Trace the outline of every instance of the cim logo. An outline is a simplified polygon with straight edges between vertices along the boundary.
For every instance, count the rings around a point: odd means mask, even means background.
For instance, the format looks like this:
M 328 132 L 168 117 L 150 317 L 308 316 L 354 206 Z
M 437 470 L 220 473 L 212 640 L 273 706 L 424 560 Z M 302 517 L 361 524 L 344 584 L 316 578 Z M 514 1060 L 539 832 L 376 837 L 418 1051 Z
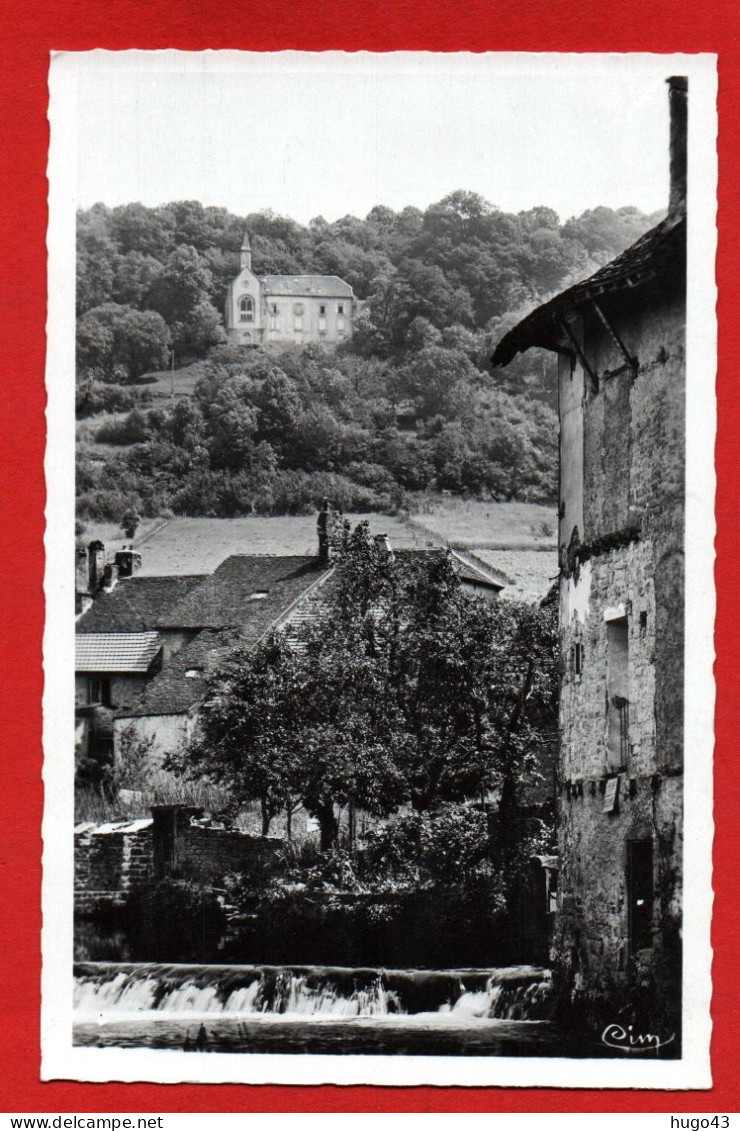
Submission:
M 634 1052 L 638 1053 L 656 1051 L 667 1046 L 675 1040 L 675 1033 L 666 1039 L 662 1039 L 656 1034 L 635 1032 L 633 1024 L 625 1026 L 617 1023 L 610 1023 L 604 1030 L 601 1036 L 602 1043 L 611 1048 L 626 1052 Z

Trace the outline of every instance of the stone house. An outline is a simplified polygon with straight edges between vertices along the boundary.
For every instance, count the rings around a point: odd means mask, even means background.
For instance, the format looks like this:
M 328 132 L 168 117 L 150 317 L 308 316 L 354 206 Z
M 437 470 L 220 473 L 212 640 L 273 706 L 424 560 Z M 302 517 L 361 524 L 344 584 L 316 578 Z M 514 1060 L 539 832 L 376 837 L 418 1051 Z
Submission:
M 188 590 L 203 581 L 205 577 L 151 577 L 129 576 L 120 579 L 116 576 L 103 588 L 95 584 L 89 587 L 83 612 L 77 618 L 75 644 L 75 700 L 76 754 L 78 761 L 93 758 L 104 764 L 113 758 L 115 711 L 136 700 L 151 679 L 155 677 L 172 654 L 188 637 L 158 624 L 162 613 Z M 89 556 L 90 560 L 105 558 L 105 549 L 101 542 Z M 77 590 L 79 596 L 83 581 L 79 578 Z M 84 556 L 78 551 L 78 563 Z
M 251 268 L 251 249 L 247 232 L 241 250 L 241 264 L 239 273 L 229 285 L 225 301 L 225 325 L 230 343 L 241 346 L 266 345 L 306 345 L 310 342 L 336 346 L 351 337 L 354 319 L 361 305 L 354 295 L 352 287 L 337 276 L 312 275 L 255 275 Z
M 151 758 L 156 762 L 191 736 L 208 677 L 237 644 L 255 645 L 271 631 L 283 629 L 298 648 L 303 624 L 315 617 L 322 606 L 322 593 L 334 570 L 328 558 L 288 555 L 234 555 L 224 561 L 216 570 L 153 619 L 162 638 L 178 642 L 178 649 L 170 648 L 167 662 L 136 698 L 119 707 L 113 719 L 114 749 L 120 751 L 123 734 L 151 744 Z M 490 600 L 504 587 L 496 578 L 458 557 L 454 558 L 465 590 Z M 400 550 L 400 556 L 443 552 L 439 550 Z
M 113 721 L 114 752 L 119 754 L 124 736 L 148 744 L 152 766 L 157 764 L 191 736 L 209 675 L 237 644 L 254 645 L 283 623 L 295 608 L 328 576 L 329 568 L 315 557 L 303 555 L 234 555 L 223 561 L 213 574 L 199 579 L 200 584 L 186 589 L 180 599 L 158 611 L 152 621 L 169 645 L 169 656 L 161 671 L 146 686 L 139 696 L 116 709 Z
M 500 341 L 492 364 L 505 366 L 518 352 L 538 346 L 559 355 L 560 475 L 559 515 L 561 688 L 558 786 L 560 871 L 555 956 L 562 976 L 574 995 L 587 1003 L 651 994 L 675 1023 L 680 1016 L 683 738 L 685 429 L 686 185 L 687 81 L 669 79 L 671 115 L 671 179 L 669 211 L 665 219 L 606 267 L 537 308 Z
M 94 590 L 95 595 L 77 621 L 76 714 L 78 758 L 96 757 L 104 762 L 119 760 L 127 743 L 147 745 L 149 764 L 154 768 L 192 735 L 208 677 L 237 644 L 254 645 L 275 629 L 285 629 L 294 647 L 301 647 L 302 628 L 322 607 L 322 589 L 334 572 L 327 545 L 319 541 L 318 555 L 231 555 L 212 574 L 181 576 L 131 576 Z M 484 599 L 495 599 L 506 585 L 499 572 L 452 550 L 452 555 L 464 590 Z M 440 548 L 405 549 L 394 551 L 402 559 L 445 552 Z M 377 540 L 392 554 L 386 535 L 377 535 Z

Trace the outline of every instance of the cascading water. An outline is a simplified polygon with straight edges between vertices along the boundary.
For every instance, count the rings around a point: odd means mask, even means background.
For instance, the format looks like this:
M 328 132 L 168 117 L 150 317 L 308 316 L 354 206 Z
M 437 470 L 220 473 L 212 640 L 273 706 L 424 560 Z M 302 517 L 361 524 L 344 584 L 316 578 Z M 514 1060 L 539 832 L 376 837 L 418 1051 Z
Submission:
M 620 1055 L 600 1040 L 600 1033 L 574 1032 L 553 1021 L 556 1002 L 549 970 L 528 966 L 483 970 L 469 969 L 437 971 L 331 967 L 211 966 L 148 964 L 86 963 L 75 966 L 74 1043 L 79 1046 L 159 1049 L 205 1052 L 348 1055 L 610 1057 Z
M 552 995 L 549 971 L 527 966 L 496 970 L 426 971 L 381 970 L 322 967 L 267 967 L 89 964 L 75 967 L 75 1009 L 78 1019 L 107 1018 L 146 1014 L 199 1016 L 203 1015 L 279 1017 L 348 1018 L 429 1017 L 436 1014 L 441 1019 L 547 1019 Z
M 85 963 L 75 966 L 75 1043 L 82 1046 L 168 1049 L 201 1052 L 503 1056 L 604 1055 L 605 1050 L 579 1044 L 552 1021 L 555 1003 L 550 971 L 528 965 L 487 970 L 467 969 L 438 971 L 332 967 L 212 966 L 149 964 Z

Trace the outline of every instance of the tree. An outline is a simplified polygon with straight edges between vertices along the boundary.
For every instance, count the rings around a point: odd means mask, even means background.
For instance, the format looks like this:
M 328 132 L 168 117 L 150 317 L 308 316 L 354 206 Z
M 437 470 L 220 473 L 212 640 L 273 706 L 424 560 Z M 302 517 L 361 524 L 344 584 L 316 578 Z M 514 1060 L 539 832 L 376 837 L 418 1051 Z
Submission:
M 254 447 L 258 418 L 258 412 L 251 402 L 252 384 L 248 378 L 233 377 L 227 380 L 221 385 L 211 405 L 207 420 L 208 447 L 213 467 L 238 470 L 247 466 Z
M 111 235 L 121 253 L 125 255 L 132 251 L 154 257 L 162 263 L 173 246 L 174 218 L 167 207 L 149 208 L 138 202 L 113 208 L 110 218 L 110 227 Z
M 258 799 L 266 829 L 274 815 L 298 798 L 320 823 L 322 849 L 332 848 L 338 840 L 338 807 L 351 803 L 381 817 L 409 802 L 417 812 L 433 811 L 445 804 L 497 793 L 507 814 L 508 852 L 518 838 L 512 817 L 523 781 L 531 778 L 541 731 L 552 726 L 556 644 L 554 615 L 511 602 L 492 604 L 466 597 L 451 559 L 443 553 L 394 557 L 374 542 L 365 523 L 350 533 L 342 528 L 339 563 L 325 597 L 326 609 L 307 630 L 303 648 L 295 650 L 281 634 L 252 650 L 239 649 L 212 678 L 196 738 L 178 764 L 231 789 L 237 805 Z
M 127 538 L 133 539 L 141 520 L 140 516 L 135 508 L 128 508 L 122 516 L 120 524 L 125 533 Z
M 169 344 L 168 328 L 161 316 L 153 311 L 138 311 L 129 306 L 107 303 L 86 312 L 78 322 L 77 335 L 77 359 L 78 369 L 103 376 L 107 380 L 132 381 L 150 370 L 163 367 L 166 363 Z
M 263 835 L 268 835 L 272 819 L 291 803 L 290 790 L 294 757 L 291 730 L 295 709 L 293 702 L 295 658 L 284 639 L 276 637 L 253 650 L 238 647 L 210 681 L 207 698 L 201 710 L 196 735 L 184 755 L 171 755 L 172 768 L 203 776 L 209 780 L 227 787 L 237 808 L 250 800 L 258 802 L 261 810 Z
M 220 316 L 211 302 L 214 286 L 212 273 L 195 248 L 187 244 L 175 248 L 168 257 L 161 274 L 150 290 L 149 305 L 161 314 L 169 326 L 176 352 L 188 350 L 201 354 L 210 346 L 225 341 Z
M 123 256 L 116 256 L 113 262 L 115 278 L 112 284 L 113 297 L 116 302 L 141 309 L 149 306 L 149 296 L 162 272 L 162 265 L 156 258 L 133 251 Z
M 76 302 L 78 315 L 111 299 L 114 284 L 114 261 L 116 249 L 108 230 L 109 214 L 104 205 L 96 205 L 94 209 L 79 216 L 77 239 L 76 281 Z
M 394 375 L 395 390 L 401 398 L 410 398 L 418 404 L 420 416 L 431 417 L 439 414 L 453 415 L 454 400 L 456 392 L 460 386 L 481 376 L 464 352 L 454 349 L 448 349 L 438 345 L 428 345 L 411 356 Z

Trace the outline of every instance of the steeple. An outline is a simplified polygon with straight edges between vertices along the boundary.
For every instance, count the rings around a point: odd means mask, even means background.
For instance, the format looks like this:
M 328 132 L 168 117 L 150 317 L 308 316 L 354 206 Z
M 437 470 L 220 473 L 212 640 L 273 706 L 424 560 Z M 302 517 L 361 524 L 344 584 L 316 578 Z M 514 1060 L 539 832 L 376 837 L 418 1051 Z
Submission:
M 244 237 L 241 249 L 241 253 L 240 260 L 242 269 L 246 268 L 251 271 L 251 248 L 248 231 L 245 231 Z

